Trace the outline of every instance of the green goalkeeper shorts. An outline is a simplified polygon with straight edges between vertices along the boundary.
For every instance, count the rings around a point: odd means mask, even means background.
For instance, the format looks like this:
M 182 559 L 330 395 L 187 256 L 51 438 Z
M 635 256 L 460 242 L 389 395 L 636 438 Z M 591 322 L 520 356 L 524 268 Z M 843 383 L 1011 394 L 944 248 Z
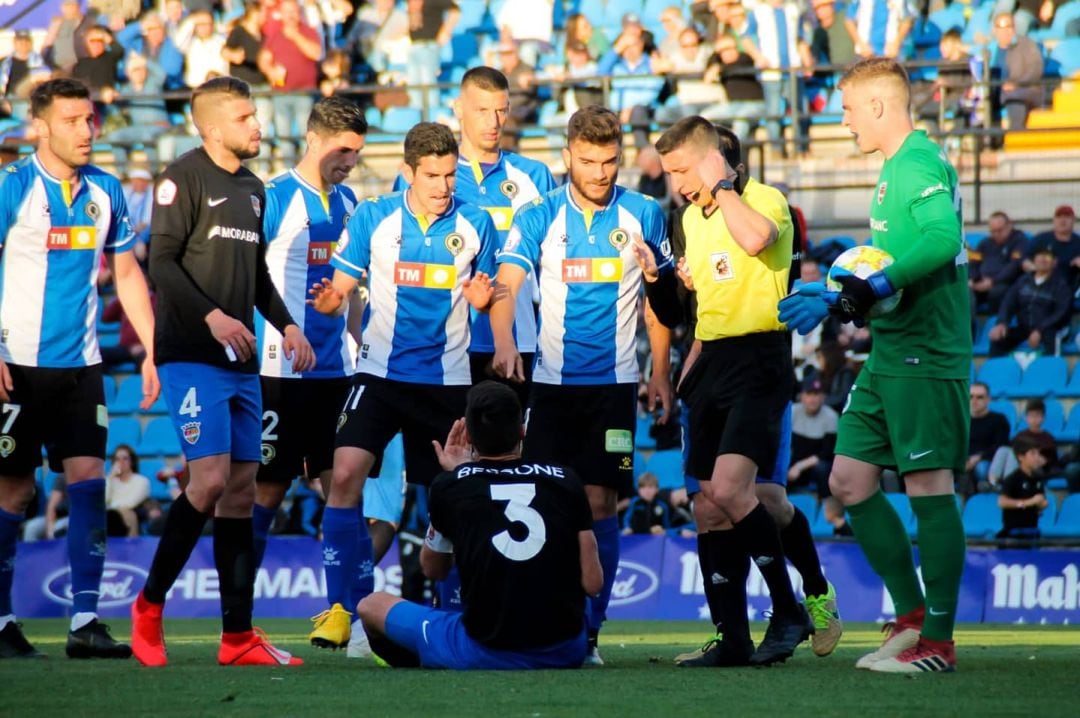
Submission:
M 962 379 L 940 379 L 881 376 L 863 368 L 851 390 L 839 421 L 836 453 L 878 466 L 896 469 L 902 476 L 913 472 L 946 469 L 962 474 L 966 467 L 970 426 L 969 381 Z

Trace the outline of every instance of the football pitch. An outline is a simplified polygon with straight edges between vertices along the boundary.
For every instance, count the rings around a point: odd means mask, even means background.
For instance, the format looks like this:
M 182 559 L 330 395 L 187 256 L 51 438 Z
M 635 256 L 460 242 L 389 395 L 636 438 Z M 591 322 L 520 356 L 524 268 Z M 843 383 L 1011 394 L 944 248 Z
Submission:
M 57 716 L 373 716 L 441 718 L 448 716 L 619 716 L 788 716 L 1033 716 L 1077 716 L 1077 677 L 1080 672 L 1080 629 L 1067 626 L 972 626 L 958 631 L 959 672 L 947 675 L 894 676 L 854 670 L 855 659 L 880 643 L 877 625 L 850 624 L 837 651 L 830 658 L 816 658 L 806 644 L 784 665 L 766 669 L 676 669 L 672 656 L 703 641 L 705 625 L 693 622 L 609 622 L 600 643 L 606 666 L 575 671 L 450 673 L 445 671 L 391 670 L 307 645 L 307 621 L 275 619 L 260 622 L 277 645 L 305 658 L 306 665 L 295 668 L 222 668 L 215 665 L 219 625 L 216 620 L 165 620 L 171 665 L 162 669 L 144 669 L 133 661 L 91 662 L 69 660 L 63 654 L 66 620 L 26 620 L 23 631 L 49 659 L 0 662 L 0 716 Z M 109 621 L 117 638 L 128 635 L 129 621 Z M 754 624 L 755 638 L 760 638 L 765 624 Z

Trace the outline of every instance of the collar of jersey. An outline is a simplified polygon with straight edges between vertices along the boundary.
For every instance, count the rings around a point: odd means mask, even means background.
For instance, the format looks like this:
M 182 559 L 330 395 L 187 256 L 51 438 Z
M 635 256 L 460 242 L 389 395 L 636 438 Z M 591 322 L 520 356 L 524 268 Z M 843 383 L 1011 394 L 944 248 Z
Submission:
M 321 197 L 322 193 L 321 191 L 306 180 L 294 168 L 289 170 L 289 175 L 293 177 L 301 186 L 316 195 Z M 333 196 L 337 189 L 337 185 L 332 185 L 325 193 L 327 197 Z
M 503 164 L 506 154 L 503 150 L 499 150 L 498 157 L 495 162 L 491 164 L 491 168 L 487 174 L 485 174 L 481 164 L 478 160 L 474 166 L 474 160 L 467 158 L 459 154 L 459 165 L 463 164 L 468 167 L 478 186 L 483 183 L 487 176 L 498 168 Z
M 52 175 L 44 166 L 41 162 L 37 153 L 35 152 L 32 156 L 32 160 L 39 173 L 47 180 L 57 185 L 61 185 L 63 181 Z M 77 171 L 76 180 L 82 180 L 81 171 Z
M 416 220 L 419 226 L 424 227 L 420 217 L 411 209 L 407 197 L 408 189 L 401 191 L 401 200 L 404 210 Z M 451 201 L 446 211 L 442 214 L 437 216 L 434 220 L 427 224 L 428 229 L 441 219 L 451 215 L 456 211 L 456 207 L 457 201 L 455 196 L 451 194 Z
M 576 211 L 584 216 L 585 210 L 577 204 L 571 192 L 571 184 L 568 179 L 565 186 L 565 191 L 567 199 L 567 204 Z M 616 204 L 617 196 L 621 187 L 616 184 L 607 204 L 601 209 L 591 210 L 593 217 L 604 212 L 615 204 Z

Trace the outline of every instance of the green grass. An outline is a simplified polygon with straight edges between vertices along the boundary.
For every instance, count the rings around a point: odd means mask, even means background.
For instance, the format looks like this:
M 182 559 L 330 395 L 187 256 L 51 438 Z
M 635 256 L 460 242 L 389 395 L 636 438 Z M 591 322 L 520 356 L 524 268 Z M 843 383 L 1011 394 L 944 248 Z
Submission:
M 382 669 L 306 645 L 306 621 L 269 619 L 261 622 L 276 644 L 307 660 L 298 668 L 220 668 L 216 664 L 218 622 L 209 620 L 166 620 L 171 665 L 163 669 L 144 669 L 132 661 L 94 662 L 69 660 L 62 654 L 66 623 L 59 620 L 27 620 L 23 632 L 51 658 L 41 661 L 4 661 L 0 666 L 0 716 L 187 716 L 377 716 L 441 718 L 445 716 L 604 716 L 665 718 L 669 716 L 739 716 L 757 713 L 761 718 L 840 715 L 877 716 L 1021 715 L 1033 718 L 1077 715 L 1076 688 L 1080 664 L 1080 629 L 1045 626 L 980 626 L 959 631 L 959 672 L 949 675 L 890 676 L 854 670 L 853 661 L 879 644 L 878 628 L 869 624 L 850 624 L 837 652 L 821 660 L 803 646 L 787 664 L 769 669 L 676 669 L 671 657 L 706 638 L 702 622 L 612 622 L 606 627 L 600 644 L 606 667 L 576 671 L 476 673 Z M 111 621 L 116 636 L 126 636 L 128 621 Z

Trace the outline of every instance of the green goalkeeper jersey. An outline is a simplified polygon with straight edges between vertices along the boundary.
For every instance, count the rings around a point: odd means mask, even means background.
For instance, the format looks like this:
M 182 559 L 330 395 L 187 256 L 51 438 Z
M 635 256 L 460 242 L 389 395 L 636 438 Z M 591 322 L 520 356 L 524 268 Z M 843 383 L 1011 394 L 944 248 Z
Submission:
M 968 283 L 967 254 L 962 235 L 961 204 L 957 174 L 943 151 L 920 130 L 910 133 L 897 153 L 884 163 L 871 205 L 870 220 L 873 245 L 885 250 L 896 259 L 884 272 L 894 288 L 905 290 L 897 309 L 871 322 L 872 350 L 866 365 L 871 371 L 886 376 L 961 379 L 969 378 L 972 344 Z

